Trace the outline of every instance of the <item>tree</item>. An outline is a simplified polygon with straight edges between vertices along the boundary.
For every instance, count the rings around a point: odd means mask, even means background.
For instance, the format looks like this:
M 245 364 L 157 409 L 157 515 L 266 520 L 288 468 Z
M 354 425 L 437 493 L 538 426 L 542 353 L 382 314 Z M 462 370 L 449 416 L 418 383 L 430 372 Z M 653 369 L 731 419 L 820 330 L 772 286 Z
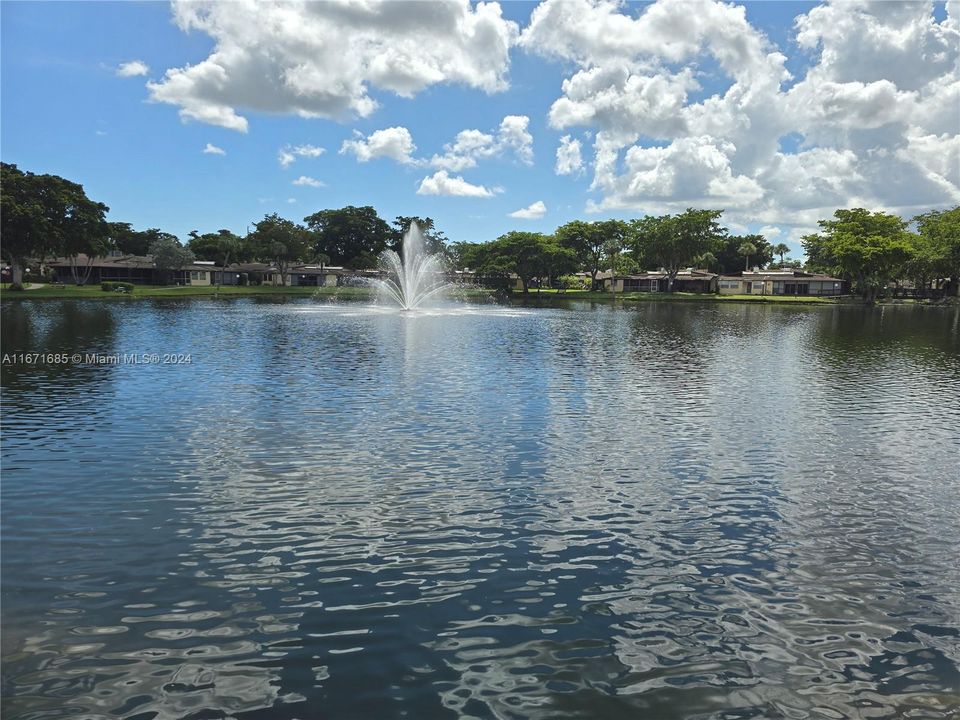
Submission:
M 130 223 L 122 222 L 108 222 L 108 243 L 111 249 L 124 254 L 133 255 L 147 255 L 149 247 L 149 242 L 142 233 L 135 230 Z
M 649 216 L 633 222 L 634 234 L 642 256 L 660 265 L 666 271 L 668 279 L 668 292 L 672 292 L 677 273 L 683 268 L 691 264 L 693 260 L 717 249 L 724 238 L 724 232 L 717 222 L 723 211 L 687 209 L 684 213 L 674 216 Z
M 715 251 L 719 271 L 723 273 L 738 273 L 744 269 L 744 256 L 740 251 L 740 247 L 745 243 L 751 243 L 755 248 L 755 252 L 751 253 L 747 268 L 751 265 L 762 267 L 768 266 L 772 262 L 774 255 L 773 248 L 762 235 L 754 234 L 741 236 L 728 236 L 724 237 Z
M 152 242 L 149 248 L 149 253 L 152 257 L 154 265 L 164 280 L 168 281 L 170 273 L 194 262 L 193 252 L 183 246 L 175 236 L 164 234 L 164 237 L 159 237 Z
M 454 269 L 461 270 L 471 268 L 475 268 L 477 263 L 477 250 L 483 246 L 482 244 L 457 241 L 450 244 L 448 248 L 451 264 Z
M 718 260 L 716 256 L 713 252 L 708 251 L 692 259 L 692 263 L 695 268 L 701 268 L 709 270 L 716 268 L 718 264 Z
M 376 265 L 379 255 L 390 246 L 397 242 L 397 231 L 378 215 L 373 207 L 367 206 L 361 207 L 350 206 L 336 210 L 323 210 L 308 216 L 303 220 L 313 235 L 312 240 L 315 251 L 327 255 L 332 263 L 352 268 L 362 268 Z
M 540 233 L 521 231 L 510 231 L 496 240 L 476 248 L 473 260 L 476 265 L 476 270 L 481 277 L 494 278 L 501 282 L 512 273 L 517 275 L 521 281 L 524 294 L 528 294 L 530 284 L 534 278 L 545 278 L 562 274 L 575 266 L 576 256 L 572 250 L 558 245 L 554 239 Z
M 312 252 L 309 233 L 306 228 L 274 213 L 266 216 L 254 226 L 254 231 L 248 236 L 251 246 L 259 259 L 273 263 L 280 277 L 280 285 L 286 285 L 286 278 L 291 264 L 304 261 Z
M 393 249 L 400 253 L 400 244 L 414 222 L 416 223 L 423 238 L 423 247 L 428 254 L 441 256 L 449 260 L 451 256 L 447 246 L 447 239 L 442 231 L 436 231 L 434 219 L 428 217 L 408 216 L 398 216 L 394 222 L 397 229 L 396 233 L 397 237 Z
M 3 164 L 0 196 L 2 221 L 3 253 L 10 263 L 12 270 L 12 289 L 23 289 L 22 280 L 23 269 L 28 258 L 41 260 L 49 254 L 62 253 L 71 259 L 71 266 L 76 284 L 83 285 L 89 275 L 94 256 L 104 254 L 108 247 L 109 227 L 105 218 L 108 207 L 88 198 L 81 185 L 54 175 L 37 175 L 20 171 L 15 165 Z M 80 269 L 79 258 L 81 254 L 86 256 L 85 266 Z
M 745 241 L 739 245 L 737 252 L 740 255 L 745 257 L 745 265 L 744 269 L 745 271 L 749 270 L 749 262 L 750 256 L 756 254 L 757 251 L 757 247 L 753 242 Z
M 780 265 L 782 269 L 785 265 L 784 257 L 790 250 L 789 246 L 784 243 L 778 243 L 771 248 L 772 252 L 780 257 Z
M 227 229 L 222 229 L 215 233 L 208 233 L 200 235 L 195 231 L 190 233 L 191 238 L 187 246 L 195 256 L 200 259 L 214 262 L 222 268 L 227 267 L 232 259 L 236 261 L 243 249 L 243 240 Z M 215 277 L 222 277 L 222 271 L 219 276 L 214 273 Z
M 903 274 L 914 253 L 914 244 L 903 220 L 897 216 L 881 212 L 871 212 L 861 207 L 851 210 L 839 209 L 834 214 L 835 220 L 819 220 L 822 233 L 805 236 L 802 241 L 809 258 L 816 266 L 855 280 L 857 289 L 867 303 L 873 303 L 878 292 L 893 279 Z
M 42 258 L 57 251 L 57 239 L 53 231 L 54 220 L 46 210 L 44 200 L 47 184 L 46 177 L 20 171 L 15 165 L 0 162 L 0 248 L 5 259 L 11 264 L 12 277 L 11 290 L 23 290 L 23 270 L 29 258 Z
M 580 265 L 590 273 L 592 289 L 596 289 L 597 283 L 596 279 L 604 254 L 604 250 L 609 238 L 604 234 L 604 230 L 613 228 L 604 228 L 601 223 L 588 223 L 577 220 L 564 225 L 556 229 L 554 236 L 560 245 L 573 251 Z
M 918 226 L 918 233 L 926 254 L 928 254 L 931 274 L 939 278 L 949 278 L 949 293 L 954 296 L 960 295 L 960 205 L 948 211 L 934 211 L 916 216 L 914 220 Z

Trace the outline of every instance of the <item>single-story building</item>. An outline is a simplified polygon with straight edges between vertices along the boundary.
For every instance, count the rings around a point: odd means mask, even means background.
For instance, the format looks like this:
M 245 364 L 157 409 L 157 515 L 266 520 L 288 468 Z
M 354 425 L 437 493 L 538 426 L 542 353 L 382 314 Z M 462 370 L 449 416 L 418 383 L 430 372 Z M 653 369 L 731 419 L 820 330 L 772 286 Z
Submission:
M 743 294 L 766 295 L 819 296 L 838 296 L 847 293 L 846 283 L 841 279 L 825 275 L 794 270 L 759 270 L 755 271 L 745 271 L 737 275 L 724 275 L 719 278 L 719 293 L 725 295 Z
M 86 284 L 98 284 L 108 281 L 118 281 L 149 285 L 163 284 L 186 285 L 210 285 L 214 269 L 211 263 L 195 263 L 176 270 L 162 272 L 157 269 L 151 256 L 119 255 L 93 258 L 88 260 L 87 256 L 80 254 L 76 259 L 77 274 L 82 277 L 88 267 L 90 271 Z M 68 284 L 74 283 L 73 264 L 70 258 L 58 258 L 48 263 L 53 281 Z
M 296 286 L 335 287 L 340 284 L 340 278 L 348 272 L 341 267 L 329 267 L 313 265 L 301 265 L 289 269 L 288 284 Z
M 669 288 L 669 277 L 667 272 L 663 270 L 659 271 L 613 277 L 609 272 L 598 275 L 598 280 L 602 281 L 602 285 L 605 290 L 615 292 L 667 292 Z M 701 293 L 716 293 L 718 282 L 718 274 L 703 270 L 691 269 L 678 271 L 673 283 L 673 291 L 678 292 Z

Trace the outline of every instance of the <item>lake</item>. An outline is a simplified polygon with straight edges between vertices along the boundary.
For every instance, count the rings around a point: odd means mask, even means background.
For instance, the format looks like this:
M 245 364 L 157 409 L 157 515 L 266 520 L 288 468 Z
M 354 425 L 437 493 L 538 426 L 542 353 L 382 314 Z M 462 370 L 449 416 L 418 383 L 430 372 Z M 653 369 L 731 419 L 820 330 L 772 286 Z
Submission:
M 948 718 L 960 713 L 960 313 L 957 308 L 792 307 L 660 302 L 477 309 L 416 317 L 304 300 L 6 301 L 1 311 L 3 353 L 83 353 L 81 362 L 7 363 L 2 367 L 3 713 L 4 720 L 62 718 L 200 719 L 427 718 Z

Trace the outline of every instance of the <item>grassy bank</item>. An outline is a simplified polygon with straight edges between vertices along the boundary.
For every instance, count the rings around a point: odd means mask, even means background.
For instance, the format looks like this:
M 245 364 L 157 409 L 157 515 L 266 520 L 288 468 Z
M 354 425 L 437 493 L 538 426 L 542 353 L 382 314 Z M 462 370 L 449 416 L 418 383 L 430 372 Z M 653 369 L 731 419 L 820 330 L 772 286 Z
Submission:
M 0 296 L 4 299 L 102 299 L 135 300 L 139 298 L 225 297 L 286 296 L 310 297 L 315 296 L 355 296 L 362 297 L 372 294 L 370 289 L 359 287 L 313 287 L 264 285 L 258 286 L 137 286 L 133 293 L 124 293 L 101 290 L 99 285 L 78 286 L 72 285 L 51 285 L 33 286 L 23 291 L 12 291 L 5 284 L 0 291 Z
M 129 301 L 142 298 L 257 297 L 284 296 L 290 297 L 361 298 L 373 296 L 373 290 L 363 287 L 313 287 L 264 285 L 256 286 L 137 286 L 132 294 L 101 290 L 99 285 L 78 286 L 72 285 L 32 285 L 24 291 L 11 291 L 7 284 L 0 286 L 0 299 L 34 300 L 51 299 L 102 299 Z M 616 293 L 573 290 L 558 291 L 550 289 L 538 292 L 534 289 L 526 296 L 516 292 L 511 298 L 516 302 L 555 301 L 638 302 L 675 302 L 825 305 L 844 303 L 861 304 L 860 299 L 847 297 L 839 299 L 801 296 L 724 295 L 675 292 L 671 293 Z M 460 290 L 460 296 L 488 297 L 492 292 L 484 289 Z M 914 300 L 887 300 L 886 303 L 911 304 Z

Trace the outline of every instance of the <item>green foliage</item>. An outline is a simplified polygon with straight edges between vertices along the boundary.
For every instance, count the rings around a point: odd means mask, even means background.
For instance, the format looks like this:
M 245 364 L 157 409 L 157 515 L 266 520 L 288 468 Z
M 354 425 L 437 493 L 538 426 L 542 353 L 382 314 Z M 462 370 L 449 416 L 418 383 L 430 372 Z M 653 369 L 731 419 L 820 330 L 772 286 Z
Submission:
M 443 232 L 436 229 L 434 220 L 428 217 L 408 216 L 398 216 L 393 223 L 397 228 L 393 249 L 400 253 L 400 247 L 403 236 L 407 233 L 414 221 L 417 225 L 423 238 L 425 251 L 433 255 L 438 255 L 448 260 L 452 259 L 447 244 L 447 239 Z
M 254 226 L 254 230 L 247 238 L 249 246 L 255 257 L 264 262 L 270 262 L 274 264 L 281 279 L 281 284 L 285 285 L 289 266 L 295 263 L 305 261 L 315 251 L 310 242 L 311 238 L 307 229 L 291 220 L 285 219 L 275 213 L 266 216 Z
M 718 249 L 725 237 L 725 233 L 718 223 L 722 211 L 688 209 L 680 215 L 650 216 L 632 222 L 633 235 L 639 255 L 665 269 L 668 275 L 668 288 L 672 291 L 673 283 L 679 270 L 692 264 L 694 260 Z
M 129 282 L 115 281 L 105 281 L 101 283 L 101 290 L 107 292 L 116 292 L 133 293 L 135 288 L 134 284 Z
M 166 236 L 155 239 L 149 247 L 149 253 L 152 257 L 154 265 L 168 283 L 171 271 L 177 270 L 194 262 L 194 257 L 191 251 L 180 244 L 179 240 L 172 236 Z
M 557 228 L 554 235 L 560 246 L 572 251 L 579 266 L 591 274 L 592 284 L 596 287 L 596 277 L 603 263 L 627 249 L 625 243 L 630 231 L 629 224 L 619 220 L 600 221 L 589 223 L 577 220 Z
M 784 243 L 779 243 L 771 247 L 771 252 L 775 255 L 780 256 L 780 266 L 783 267 L 785 266 L 785 255 L 790 252 L 789 246 Z
M 477 247 L 473 253 L 473 259 L 478 274 L 490 284 L 501 287 L 511 274 L 517 274 L 522 284 L 524 293 L 529 292 L 529 286 L 534 278 L 544 279 L 556 277 L 569 273 L 576 268 L 576 255 L 571 249 L 558 244 L 553 237 L 546 236 L 540 233 L 520 231 L 511 231 L 491 242 Z
M 918 227 L 918 234 L 915 241 L 917 266 L 923 267 L 926 275 L 931 279 L 950 278 L 951 294 L 958 295 L 960 290 L 960 205 L 948 211 L 935 211 L 916 216 L 914 220 Z
M 149 254 L 149 247 L 152 242 L 160 237 L 168 235 L 155 227 L 144 231 L 135 231 L 129 223 L 119 222 L 109 222 L 109 228 L 108 239 L 111 249 L 118 251 L 126 255 L 132 255 L 143 256 Z
M 834 214 L 834 220 L 819 220 L 822 233 L 805 236 L 802 241 L 812 265 L 854 279 L 858 290 L 868 302 L 872 302 L 878 292 L 902 273 L 915 253 L 915 241 L 906 230 L 906 224 L 900 217 L 882 212 L 871 212 L 862 208 L 849 210 L 839 209 Z
M 13 268 L 13 287 L 21 287 L 22 271 L 27 258 L 42 259 L 50 255 L 65 255 L 75 258 L 82 254 L 90 256 L 104 253 L 108 245 L 109 227 L 104 216 L 109 208 L 88 198 L 80 185 L 54 175 L 37 175 L 19 170 L 16 165 L 0 163 L 0 234 L 3 238 L 2 252 Z
M 715 252 L 717 260 L 716 269 L 722 273 L 732 274 L 747 269 L 751 266 L 764 267 L 770 264 L 774 256 L 773 248 L 763 236 L 754 234 L 742 236 L 725 236 L 719 244 Z M 754 251 L 747 254 L 741 252 L 741 248 L 746 244 L 754 246 Z
M 334 210 L 323 210 L 303 218 L 311 232 L 315 252 L 326 254 L 332 264 L 358 269 L 375 266 L 380 253 L 398 241 L 398 232 L 379 216 L 372 206 L 359 207 L 350 206 Z M 414 218 L 397 218 L 408 221 Z

